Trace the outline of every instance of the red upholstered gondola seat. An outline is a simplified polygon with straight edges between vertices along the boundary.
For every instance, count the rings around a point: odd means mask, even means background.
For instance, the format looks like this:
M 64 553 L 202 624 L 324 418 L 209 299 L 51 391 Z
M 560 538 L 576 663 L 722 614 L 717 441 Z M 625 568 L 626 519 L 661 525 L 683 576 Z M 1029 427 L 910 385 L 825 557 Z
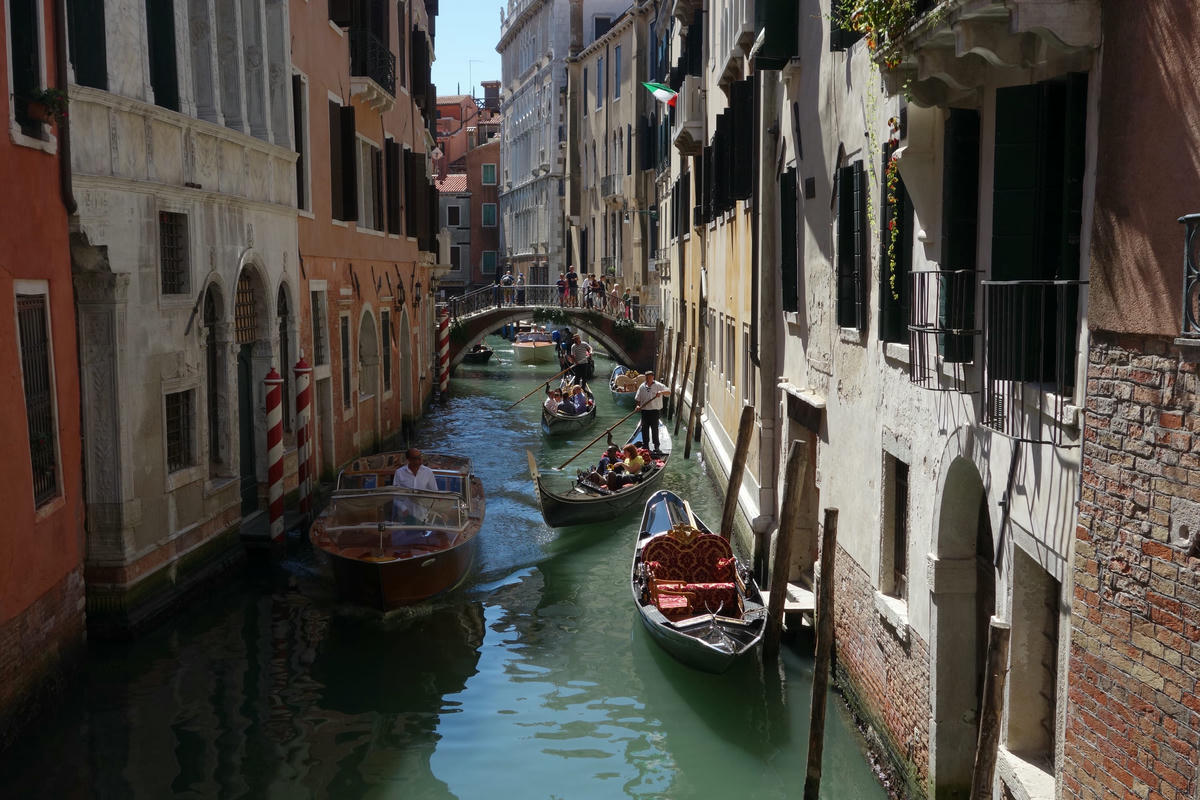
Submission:
M 642 555 L 649 577 L 651 600 L 668 619 L 679 619 L 708 612 L 740 617 L 742 612 L 741 601 L 737 590 L 734 558 L 728 540 L 714 534 L 707 534 L 686 526 L 678 526 L 654 538 L 644 546 Z

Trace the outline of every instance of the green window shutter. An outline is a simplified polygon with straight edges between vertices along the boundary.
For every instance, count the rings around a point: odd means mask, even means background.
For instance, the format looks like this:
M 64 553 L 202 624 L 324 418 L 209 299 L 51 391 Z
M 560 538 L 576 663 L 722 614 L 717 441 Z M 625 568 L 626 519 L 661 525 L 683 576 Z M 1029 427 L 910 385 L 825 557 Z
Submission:
M 797 217 L 797 173 L 794 167 L 784 172 L 779 178 L 779 203 L 781 242 L 780 260 L 782 283 L 782 310 L 795 313 L 799 308 L 797 263 L 798 259 Z
M 855 310 L 854 242 L 855 238 L 854 201 L 854 166 L 845 166 L 838 169 L 836 180 L 837 200 L 837 257 L 836 306 L 838 327 L 856 327 Z
M 399 143 L 393 140 L 385 140 L 384 165 L 386 192 L 386 229 L 388 233 L 397 234 L 401 233 L 400 218 L 400 167 L 401 149 Z
M 866 327 L 869 259 L 867 241 L 869 230 L 869 223 L 867 217 L 867 177 L 862 160 L 856 160 L 853 166 L 854 271 L 854 327 L 861 332 Z
M 79 85 L 107 90 L 107 70 L 104 7 L 104 0 L 73 0 L 67 3 L 69 56 L 74 69 L 75 80 Z
M 980 120 L 978 110 L 951 108 L 945 124 L 943 154 L 941 269 L 950 271 L 975 269 L 977 265 L 978 204 L 980 157 Z M 975 328 L 975 280 L 966 278 L 946 276 L 940 283 L 939 320 L 941 327 L 969 330 Z M 975 357 L 971 336 L 945 335 L 939 343 L 939 350 L 945 361 L 951 363 L 968 363 Z
M 342 178 L 342 208 L 344 221 L 355 221 L 359 220 L 358 197 L 358 183 L 356 150 L 357 143 L 355 117 L 355 110 L 353 106 L 341 106 L 339 110 L 340 142 L 340 154 Z

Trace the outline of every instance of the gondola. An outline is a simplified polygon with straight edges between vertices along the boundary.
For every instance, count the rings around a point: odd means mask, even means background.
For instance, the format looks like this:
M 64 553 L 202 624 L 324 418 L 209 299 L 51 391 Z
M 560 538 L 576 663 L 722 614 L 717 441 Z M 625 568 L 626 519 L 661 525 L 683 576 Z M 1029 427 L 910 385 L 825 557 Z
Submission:
M 635 397 L 637 389 L 637 383 L 629 379 L 638 377 L 638 373 L 618 364 L 611 373 L 609 383 L 610 393 L 615 404 L 619 406 L 632 407 L 635 403 Z M 628 376 L 621 380 L 617 380 L 622 376 Z
M 476 345 L 462 356 L 462 362 L 469 364 L 486 364 L 495 352 L 485 344 L 481 343 Z
M 636 507 L 640 507 L 660 482 L 670 459 L 672 447 L 667 425 L 659 421 L 660 457 L 654 458 L 641 481 L 614 491 L 588 480 L 585 473 L 581 471 L 571 489 L 565 493 L 557 493 L 547 488 L 540 475 L 532 453 L 527 453 L 530 471 L 536 487 L 544 520 L 553 528 L 611 520 Z M 640 443 L 641 428 L 639 424 L 628 442 Z
M 722 673 L 738 660 L 751 656 L 760 645 L 766 619 L 766 603 L 747 567 L 733 555 L 728 539 L 713 533 L 693 515 L 686 502 L 670 491 L 659 491 L 647 500 L 634 553 L 631 571 L 631 593 L 644 625 L 654 640 L 679 661 L 699 670 Z
M 595 422 L 597 410 L 594 396 L 590 389 L 584 388 L 584 393 L 588 400 L 588 408 L 583 414 L 573 415 L 549 411 L 543 404 L 541 426 L 543 434 L 547 436 L 563 436 L 572 434 L 590 427 Z M 561 385 L 564 390 L 574 385 L 572 379 L 568 378 L 563 380 Z
M 391 485 L 396 469 L 404 463 L 404 454 L 392 452 L 359 458 L 340 474 L 330 502 L 310 527 L 310 541 L 329 561 L 341 597 L 385 611 L 418 602 L 453 589 L 463 581 L 473 564 L 477 546 L 476 537 L 484 519 L 485 499 L 481 481 L 471 473 L 470 459 L 443 454 L 425 453 L 425 461 L 437 478 L 439 491 L 418 491 Z

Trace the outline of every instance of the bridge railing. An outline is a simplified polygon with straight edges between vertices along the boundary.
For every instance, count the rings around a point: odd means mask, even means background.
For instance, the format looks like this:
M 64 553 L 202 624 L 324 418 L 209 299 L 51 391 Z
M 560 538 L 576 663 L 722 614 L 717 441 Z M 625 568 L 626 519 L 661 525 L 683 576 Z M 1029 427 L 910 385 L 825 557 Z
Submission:
M 494 285 L 482 287 L 458 296 L 448 298 L 444 304 L 453 319 L 500 307 L 565 307 L 557 285 L 533 285 L 505 287 Z M 607 297 L 603 308 L 588 306 L 581 290 L 578 308 L 591 308 L 615 319 L 627 318 L 641 326 L 654 326 L 661 317 L 661 306 L 632 303 L 627 310 L 621 302 L 614 303 Z

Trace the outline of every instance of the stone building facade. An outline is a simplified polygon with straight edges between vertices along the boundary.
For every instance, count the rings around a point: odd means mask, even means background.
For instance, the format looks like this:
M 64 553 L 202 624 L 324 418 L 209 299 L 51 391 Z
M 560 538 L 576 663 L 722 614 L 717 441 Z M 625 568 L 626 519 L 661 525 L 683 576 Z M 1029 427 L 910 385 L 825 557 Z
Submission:
M 1200 795 L 1200 486 L 1200 406 L 1200 345 L 1195 270 L 1200 267 L 1200 236 L 1196 218 L 1179 225 L 1180 218 L 1199 213 L 1200 99 L 1187 90 L 1198 67 L 1196 50 L 1186 44 L 1200 22 L 1195 5 L 1177 0 L 1149 8 L 1128 2 L 1104 2 L 1102 24 L 1106 67 L 1098 116 L 1094 226 L 1088 310 L 1089 325 L 1080 500 L 1072 569 L 1070 668 L 1061 787 L 1063 797 L 1094 800 L 1137 797 L 1189 799 Z
M 305 190 L 299 206 L 298 248 L 301 263 L 303 348 L 313 368 L 315 439 L 319 474 L 328 475 L 359 454 L 405 441 L 406 426 L 421 414 L 437 379 L 432 369 L 435 273 L 439 209 L 432 162 L 436 113 L 436 91 L 430 80 L 437 3 L 412 0 L 398 3 L 370 2 L 328 7 L 291 0 L 293 91 L 302 100 L 295 117 L 306 132 L 301 158 Z
M 0 440 L 4 454 L 0 461 L 0 504 L 5 512 L 0 528 L 0 751 L 17 737 L 22 725 L 41 713 L 58 691 L 84 644 L 84 510 L 76 327 L 67 234 L 71 196 L 68 165 L 69 133 L 64 122 L 45 121 L 29 107 L 30 98 L 43 88 L 67 86 L 57 47 L 60 22 L 51 2 L 6 2 L 0 43 L 0 98 L 6 130 L 0 138 L 0 219 L 0 330 Z
M 88 526 L 86 575 L 90 628 L 101 635 L 124 635 L 138 629 L 239 558 L 238 534 L 265 513 L 267 461 L 264 377 L 296 358 L 301 290 L 298 270 L 287 4 L 279 0 L 241 6 L 221 2 L 132 4 L 113 0 L 79 6 L 69 18 L 72 152 L 78 210 L 72 221 L 71 249 L 80 331 Z M 289 446 L 287 474 L 294 485 L 294 443 Z
M 564 94 L 567 90 L 566 56 L 592 42 L 628 4 L 620 0 L 510 0 L 501 13 L 501 35 L 496 47 L 501 56 L 501 114 L 502 118 L 500 196 L 501 237 L 505 244 L 501 267 L 524 271 L 535 283 L 545 283 L 550 275 L 563 272 L 572 256 L 563 229 L 563 190 L 566 130 Z M 583 39 L 574 43 L 571 39 L 571 14 L 578 14 Z
M 581 51 L 567 59 L 569 120 L 567 140 L 565 220 L 563 224 L 575 255 L 573 262 L 580 274 L 611 278 L 615 284 L 641 298 L 647 295 L 650 262 L 657 237 L 657 209 L 652 210 L 654 193 L 648 146 L 643 136 L 654 99 L 640 84 L 647 79 L 650 49 L 649 26 L 653 5 L 645 3 L 633 5 L 611 22 L 611 26 Z M 584 26 L 583 15 L 578 15 L 574 24 Z M 572 38 L 583 42 L 584 29 Z

